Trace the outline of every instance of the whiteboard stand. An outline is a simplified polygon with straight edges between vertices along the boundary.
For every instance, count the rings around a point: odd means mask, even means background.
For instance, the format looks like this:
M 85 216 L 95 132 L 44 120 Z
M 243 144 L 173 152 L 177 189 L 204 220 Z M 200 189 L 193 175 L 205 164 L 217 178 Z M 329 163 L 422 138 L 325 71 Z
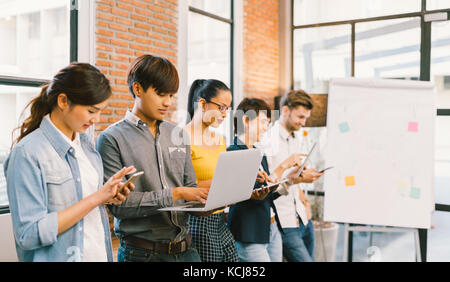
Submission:
M 344 228 L 344 236 L 343 261 L 348 262 L 350 256 L 350 262 L 351 260 L 353 246 L 352 245 L 353 237 L 352 239 L 353 234 L 349 232 L 414 232 L 414 238 L 416 250 L 416 262 L 422 262 L 421 255 L 421 250 L 419 236 L 419 229 L 415 228 L 383 227 L 362 226 L 360 225 L 355 226 L 351 226 L 347 223 L 345 223 Z

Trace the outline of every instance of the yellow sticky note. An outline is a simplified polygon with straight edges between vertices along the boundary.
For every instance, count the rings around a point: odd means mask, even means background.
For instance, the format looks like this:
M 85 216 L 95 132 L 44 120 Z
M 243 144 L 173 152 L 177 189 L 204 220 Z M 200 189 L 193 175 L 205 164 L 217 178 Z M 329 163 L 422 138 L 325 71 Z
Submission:
M 345 185 L 348 186 L 355 186 L 356 184 L 355 177 L 353 176 L 347 176 L 349 177 L 345 177 Z

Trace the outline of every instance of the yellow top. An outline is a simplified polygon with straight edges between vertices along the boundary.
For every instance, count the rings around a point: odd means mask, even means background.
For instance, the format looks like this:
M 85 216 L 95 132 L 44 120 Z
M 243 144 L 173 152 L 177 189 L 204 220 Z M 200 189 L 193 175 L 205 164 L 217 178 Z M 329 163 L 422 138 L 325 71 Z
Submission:
M 193 165 L 196 175 L 197 179 L 197 183 L 201 181 L 209 180 L 213 178 L 214 174 L 216 168 L 220 153 L 226 152 L 226 144 L 224 139 L 221 135 L 219 145 L 215 149 L 211 149 L 198 146 L 191 144 L 191 156 Z M 214 214 L 222 212 L 224 210 L 220 210 L 214 213 Z

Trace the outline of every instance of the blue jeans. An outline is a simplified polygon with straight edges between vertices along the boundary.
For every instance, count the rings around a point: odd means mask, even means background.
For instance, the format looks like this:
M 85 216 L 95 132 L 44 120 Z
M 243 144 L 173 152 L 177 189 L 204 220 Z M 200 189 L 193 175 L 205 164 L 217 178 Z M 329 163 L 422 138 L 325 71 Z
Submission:
M 304 224 L 300 221 L 300 227 L 296 228 L 284 228 L 283 231 L 284 233 L 282 237 L 283 245 L 283 255 L 287 261 L 292 262 L 313 262 L 315 253 L 314 230 L 313 225 L 311 219 L 305 228 Z
M 276 223 L 272 223 L 270 231 L 270 240 L 268 244 L 250 243 L 244 243 L 237 241 L 235 242 L 237 249 L 239 258 L 241 262 L 282 262 L 282 238 Z
M 145 249 L 137 248 L 129 245 L 123 244 L 121 241 L 118 251 L 118 262 L 200 262 L 200 257 L 196 249 L 191 248 L 182 253 L 176 254 L 158 253 L 155 251 L 150 251 Z

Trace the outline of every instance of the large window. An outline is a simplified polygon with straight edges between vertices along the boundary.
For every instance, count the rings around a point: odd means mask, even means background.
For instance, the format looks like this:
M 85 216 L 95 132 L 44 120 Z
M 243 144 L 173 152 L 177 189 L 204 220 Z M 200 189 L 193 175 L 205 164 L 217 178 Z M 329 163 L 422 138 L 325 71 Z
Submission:
M 188 65 L 187 90 L 191 86 L 192 82 L 198 79 L 216 79 L 222 81 L 233 91 L 233 46 L 234 42 L 233 31 L 233 18 L 234 0 L 189 0 L 188 32 Z M 232 137 L 231 131 L 233 126 L 229 115 L 227 118 L 216 131 L 226 137 L 227 143 L 229 143 Z
M 39 87 L 53 77 L 56 71 L 77 58 L 70 55 L 76 38 L 76 28 L 71 34 L 70 27 L 73 22 L 73 17 L 77 1 L 61 0 L 47 0 L 43 1 L 27 0 L 1 0 L 0 5 L 0 37 L 3 41 L 0 45 L 0 111 L 2 118 L 0 126 L 0 208 L 8 206 L 6 191 L 6 182 L 4 174 L 3 165 L 11 147 L 13 138 L 18 137 L 12 135 L 13 130 L 19 125 L 21 115 L 25 107 L 40 91 Z
M 433 228 L 428 231 L 428 260 L 450 260 L 449 248 L 437 247 L 449 245 L 448 237 L 450 229 L 444 222 L 448 214 L 441 212 L 450 210 L 450 54 L 450 0 L 403 0 L 395 1 L 383 0 L 371 1 L 349 0 L 292 0 L 293 10 L 293 41 L 292 88 L 301 88 L 312 94 L 328 94 L 329 79 L 333 77 L 351 77 L 384 78 L 433 81 L 435 85 L 438 108 L 436 122 L 435 202 L 437 210 L 433 215 Z M 368 240 L 381 246 L 387 260 L 414 260 L 414 254 L 406 250 L 414 247 L 411 235 L 393 234 L 361 234 L 355 233 L 353 254 L 356 260 L 367 260 L 366 253 Z M 311 131 L 325 131 L 325 128 L 315 128 Z M 362 243 L 366 248 L 358 248 Z M 318 141 L 323 142 L 327 138 L 322 138 Z M 338 250 L 338 255 L 342 254 L 342 250 Z
M 232 46 L 233 42 L 232 33 L 233 26 L 232 9 L 232 0 L 224 0 L 220 1 L 212 0 L 190 0 L 188 24 L 188 85 L 190 86 L 193 81 L 197 79 L 216 79 L 220 80 L 230 87 L 232 86 Z

